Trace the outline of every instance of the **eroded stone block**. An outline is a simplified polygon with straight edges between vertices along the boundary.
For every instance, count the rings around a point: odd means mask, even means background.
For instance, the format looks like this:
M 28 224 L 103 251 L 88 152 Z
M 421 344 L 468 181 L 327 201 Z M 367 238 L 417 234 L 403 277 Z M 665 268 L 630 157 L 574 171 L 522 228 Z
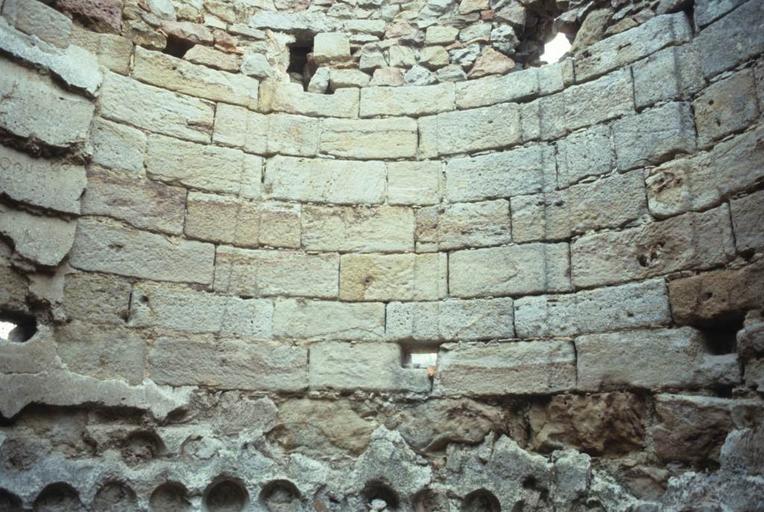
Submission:
M 423 251 L 455 249 L 469 247 L 479 247 L 506 244 L 511 240 L 509 201 L 499 200 L 470 203 L 459 203 L 418 209 L 416 213 L 416 236 L 417 250 Z
M 322 121 L 319 150 L 324 153 L 343 158 L 373 159 L 411 158 L 416 156 L 418 140 L 416 121 L 409 118 L 388 118 L 390 119 L 356 120 L 326 119 Z
M 756 96 L 753 70 L 747 69 L 737 73 L 730 77 L 714 83 L 704 90 L 693 103 L 696 124 L 698 132 L 698 140 L 701 145 L 706 145 L 731 133 L 745 128 L 757 118 L 759 113 Z
M 339 302 L 284 299 L 276 301 L 274 315 L 274 336 L 284 339 L 290 339 L 367 341 L 382 340 L 385 330 L 385 306 L 381 303 L 347 303 Z
M 360 97 L 360 117 L 389 116 L 419 116 L 453 110 L 455 105 L 455 94 L 453 84 L 445 83 L 436 85 L 420 86 L 380 87 L 366 87 L 361 90 Z
M 379 300 L 383 301 L 396 300 L 433 300 L 445 297 L 446 291 L 447 257 L 445 253 L 427 254 L 409 254 L 342 254 L 340 270 L 340 298 L 344 300 L 358 301 Z
M 307 205 L 302 208 L 302 244 L 306 250 L 354 252 L 376 252 L 411 251 L 414 247 L 414 213 L 411 208 L 390 206 L 368 207 L 317 206 Z

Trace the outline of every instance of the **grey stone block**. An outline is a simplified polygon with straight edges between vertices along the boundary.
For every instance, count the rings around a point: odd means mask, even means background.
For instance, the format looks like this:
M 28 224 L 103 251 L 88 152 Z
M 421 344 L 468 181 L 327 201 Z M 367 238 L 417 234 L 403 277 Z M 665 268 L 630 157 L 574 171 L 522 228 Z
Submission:
M 764 33 L 761 29 L 761 21 L 764 17 L 764 3 L 758 0 L 750 0 L 701 31 L 696 40 L 702 59 L 702 66 L 706 78 L 710 78 L 764 51 Z

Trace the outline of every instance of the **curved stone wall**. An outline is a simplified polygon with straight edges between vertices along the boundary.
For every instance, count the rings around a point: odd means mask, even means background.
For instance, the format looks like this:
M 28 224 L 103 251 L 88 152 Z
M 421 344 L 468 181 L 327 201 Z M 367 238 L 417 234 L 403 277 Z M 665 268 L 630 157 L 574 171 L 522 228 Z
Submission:
M 763 321 L 762 209 L 764 76 L 762 2 L 661 2 L 656 9 L 638 4 L 617 10 L 572 7 L 557 23 L 579 28 L 576 54 L 558 63 L 463 81 L 423 85 L 330 87 L 331 94 L 307 92 L 277 65 L 260 79 L 223 60 L 269 55 L 241 25 L 265 30 L 283 54 L 289 43 L 315 33 L 315 59 L 322 34 L 354 33 L 353 53 L 318 58 L 328 70 L 354 69 L 361 58 L 357 34 L 346 19 L 340 33 L 307 22 L 353 7 L 344 17 L 386 20 L 375 44 L 407 40 L 390 26 L 385 10 L 421 13 L 447 3 L 438 16 L 409 23 L 416 34 L 448 26 L 452 10 L 467 15 L 460 33 L 489 20 L 493 31 L 507 25 L 498 12 L 538 9 L 538 5 L 432 2 L 422 5 L 332 3 L 307 9 L 250 2 L 101 2 L 0 0 L 0 319 L 20 326 L 0 344 L 0 510 L 298 511 L 383 510 L 453 511 L 580 510 L 753 510 L 762 507 Z M 182 45 L 192 44 L 184 59 L 171 55 Z M 206 24 L 190 24 L 202 7 Z

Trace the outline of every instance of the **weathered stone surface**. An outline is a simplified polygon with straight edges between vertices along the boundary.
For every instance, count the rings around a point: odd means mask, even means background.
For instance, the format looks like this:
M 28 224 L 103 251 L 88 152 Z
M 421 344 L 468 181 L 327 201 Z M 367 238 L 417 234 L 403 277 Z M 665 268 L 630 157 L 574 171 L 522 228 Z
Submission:
M 122 4 L 121 0 L 56 0 L 56 6 L 63 11 L 83 18 L 96 27 L 117 32 L 122 28 Z
M 236 73 L 240 70 L 242 57 L 238 55 L 228 53 L 204 46 L 200 45 L 196 45 L 187 51 L 183 58 L 188 61 L 221 70 Z
M 556 184 L 554 151 L 552 147 L 541 145 L 534 145 L 509 151 L 472 157 L 451 159 L 447 162 L 445 171 L 447 200 L 455 202 L 490 199 L 535 193 L 544 190 L 553 190 Z
M 87 189 L 82 197 L 82 215 L 97 215 L 111 217 L 122 220 L 137 228 L 164 232 L 176 235 L 181 234 L 183 230 L 186 198 L 186 189 L 174 187 L 118 172 L 91 167 L 88 173 Z
M 488 77 L 476 80 L 471 80 L 456 84 L 457 99 L 456 104 L 458 108 L 470 108 L 491 105 L 506 102 L 522 100 L 537 95 L 540 89 L 538 68 L 531 68 L 502 76 Z M 562 87 L 562 79 L 560 75 L 560 90 Z
M 326 32 L 316 34 L 313 43 L 313 57 L 316 63 L 339 62 L 350 58 L 350 45 L 348 37 L 344 33 L 338 32 Z
M 95 55 L 99 64 L 114 72 L 126 75 L 129 71 L 129 66 L 134 44 L 128 39 L 115 34 L 93 32 L 75 25 L 73 28 L 71 39 L 71 44 L 82 47 Z
M 27 155 L 4 146 L 0 146 L 0 194 L 8 197 L 12 200 L 66 213 L 80 214 L 80 203 L 79 199 L 85 187 L 86 181 L 84 167 L 59 160 L 51 160 L 39 158 L 32 158 Z
M 749 265 L 736 269 L 720 269 L 669 281 L 669 291 L 673 316 L 677 323 L 694 325 L 701 324 L 718 325 L 723 322 L 741 318 L 745 310 L 762 307 L 762 289 L 764 289 L 764 260 L 757 258 Z
M 734 199 L 730 202 L 731 214 L 736 247 L 738 252 L 749 251 L 764 247 L 764 232 L 761 228 L 764 224 L 764 191 L 759 191 L 742 197 Z
M 313 116 L 351 118 L 357 117 L 359 105 L 359 91 L 354 88 L 348 88 L 340 89 L 329 95 L 304 92 L 300 84 L 278 82 L 270 80 L 266 80 L 261 84 L 259 110 L 263 112 L 283 112 Z
M 269 342 L 253 343 L 246 341 L 227 339 L 217 340 L 209 335 L 179 338 L 167 337 L 159 338 L 149 350 L 147 368 L 149 375 L 156 383 L 175 386 L 202 385 L 216 388 L 291 392 L 303 390 L 307 387 L 308 367 L 307 349 L 284 344 Z
M 427 254 L 409 254 L 346 254 L 341 256 L 340 271 L 340 298 L 344 300 L 359 301 L 379 300 L 383 301 L 398 300 L 434 300 L 446 296 L 447 257 L 445 253 Z
M 11 208 L 0 203 L 0 234 L 12 241 L 16 253 L 22 257 L 36 264 L 52 267 L 60 263 L 69 252 L 74 242 L 76 222 L 53 217 L 34 215 L 25 211 Z
M 546 244 L 534 243 L 502 247 L 457 251 L 449 255 L 449 290 L 451 295 L 459 297 L 475 297 L 497 295 L 515 295 L 570 290 L 570 270 L 568 258 L 568 243 Z
M 618 232 L 610 231 L 585 235 L 571 244 L 571 263 L 573 283 L 577 286 L 593 286 L 646 278 L 689 268 L 702 269 L 724 263 L 734 257 L 735 252 L 728 207 L 724 205 L 702 213 L 689 213 L 663 221 L 650 223 Z
M 215 250 L 214 245 L 192 241 L 182 241 L 155 234 L 124 227 L 115 223 L 91 218 L 82 218 L 77 224 L 77 232 L 69 263 L 82 270 L 97 271 L 156 280 L 210 284 L 212 279 Z
M 246 154 L 239 150 L 198 144 L 153 134 L 148 140 L 148 148 L 146 160 L 146 172 L 149 177 L 171 184 L 180 184 L 208 191 L 236 194 L 246 198 L 258 198 L 260 193 L 263 159 L 257 156 Z
M 661 101 L 680 99 L 687 99 L 693 94 L 702 89 L 705 84 L 701 69 L 700 56 L 695 46 L 690 45 L 666 48 L 638 62 L 633 65 L 635 105 L 639 108 L 643 108 Z M 665 78 L 669 76 L 676 77 L 672 81 Z
M 94 112 L 94 105 L 80 96 L 64 91 L 47 78 L 5 59 L 0 59 L 0 95 L 3 99 L 0 109 L 0 128 L 19 138 L 31 139 L 37 144 L 58 149 L 69 149 L 82 145 L 87 137 L 88 128 Z M 51 122 L 54 120 L 65 120 L 65 122 Z
M 743 129 L 758 117 L 759 111 L 757 106 L 753 70 L 746 69 L 730 77 L 712 84 L 693 102 L 693 107 L 698 134 L 698 140 L 701 145 L 707 145 L 733 132 Z
M 475 62 L 468 75 L 471 78 L 478 78 L 490 75 L 503 75 L 507 73 L 515 67 L 515 61 L 502 53 L 490 47 L 485 47 Z
M 736 354 L 713 355 L 707 352 L 705 343 L 700 331 L 687 327 L 676 329 L 644 330 L 579 336 L 575 339 L 578 373 L 578 389 L 593 390 L 617 387 L 633 387 L 653 389 L 704 387 L 735 384 L 741 381 Z
M 505 200 L 495 200 L 482 202 L 453 204 L 442 206 L 435 206 L 418 209 L 416 213 L 416 236 L 417 250 L 422 251 L 455 249 L 469 247 L 479 247 L 506 244 L 511 240 L 510 225 L 509 202 Z
M 45 326 L 31 338 L 23 343 L 9 342 L 4 338 L 0 344 L 0 374 L 30 374 L 42 372 L 61 364 L 56 359 L 56 344 L 52 331 Z
M 132 327 L 157 327 L 193 333 L 213 333 L 232 336 L 251 336 L 262 339 L 270 338 L 272 330 L 273 304 L 269 299 L 247 299 L 201 292 L 192 288 L 175 285 L 140 283 L 133 288 L 129 322 Z
M 186 210 L 185 232 L 189 237 L 247 247 L 267 246 L 296 248 L 300 246 L 300 206 L 288 203 L 266 202 L 254 202 L 225 196 L 193 192 L 189 192 Z
M 5 257 L 0 257 L 0 307 L 6 308 L 12 311 L 24 311 L 26 308 L 26 299 L 29 286 L 28 279 L 19 271 L 12 268 Z
M 368 204 L 375 204 L 383 201 L 385 191 L 386 173 L 384 162 L 363 162 L 321 159 L 303 159 L 277 156 L 266 161 L 264 185 L 265 193 L 274 198 L 322 203 L 351 204 L 361 203 Z
M 645 443 L 645 420 L 647 413 L 647 402 L 638 395 L 627 392 L 611 392 L 605 393 L 582 395 L 563 394 L 554 396 L 546 403 L 533 406 L 529 413 L 531 436 L 531 446 L 535 449 L 550 450 L 566 448 L 574 448 L 594 455 L 627 453 L 642 448 Z
M 114 276 L 84 272 L 67 274 L 64 283 L 64 308 L 68 319 L 80 320 L 89 323 L 105 323 L 122 325 L 128 317 L 132 284 L 126 279 Z
M 525 297 L 515 300 L 515 326 L 517 336 L 521 338 L 544 336 L 567 336 L 584 333 L 632 328 L 667 325 L 671 319 L 668 296 L 663 279 L 655 279 L 644 282 L 577 292 L 572 294 L 530 297 Z
M 482 344 L 465 344 L 445 345 L 441 349 L 434 391 L 440 395 L 492 395 L 550 393 L 573 389 L 576 381 L 575 354 L 572 343 L 565 341 L 535 341 L 531 342 L 512 342 L 488 345 Z
M 390 205 L 427 205 L 439 203 L 442 193 L 442 166 L 440 162 L 433 161 L 405 162 L 391 162 L 387 164 L 387 200 Z
M 376 252 L 411 251 L 414 247 L 414 214 L 412 208 L 387 206 L 374 207 L 313 206 L 308 204 L 302 208 L 302 245 L 307 250 L 354 252 Z
M 279 338 L 288 339 L 368 341 L 381 340 L 385 330 L 385 306 L 381 303 L 350 303 L 285 299 L 276 301 L 274 315 L 274 335 Z
M 223 101 L 246 106 L 252 108 L 256 108 L 258 103 L 258 91 L 259 83 L 252 78 L 239 74 L 235 74 L 210 69 L 205 66 L 200 66 L 171 56 L 164 53 L 147 50 L 140 46 L 136 48 L 133 76 L 138 79 L 156 86 L 186 94 L 215 101 Z
M 386 336 L 390 339 L 411 339 L 419 341 L 457 340 L 474 340 L 504 338 L 514 337 L 513 316 L 513 301 L 509 298 L 465 300 L 450 299 L 438 302 L 392 302 L 387 305 L 386 322 Z
M 666 46 L 687 42 L 692 36 L 692 30 L 684 13 L 680 13 L 657 16 L 633 29 L 607 38 L 587 48 L 588 56 L 576 60 L 576 80 L 581 81 L 604 73 L 640 59 Z
M 557 160 L 559 187 L 565 187 L 573 184 L 584 178 L 608 173 L 614 166 L 614 151 L 611 139 L 611 132 L 608 126 L 600 125 L 570 135 L 557 143 Z
M 34 0 L 5 0 L 2 6 L 3 16 L 19 30 L 26 33 L 37 37 L 41 40 L 61 48 L 66 48 L 69 43 L 69 38 L 72 28 L 72 21 L 64 15 L 41 2 Z
M 294 251 L 258 250 L 248 250 L 221 246 L 217 250 L 215 269 L 214 290 L 226 293 L 251 296 L 274 296 L 279 295 L 309 297 L 336 297 L 338 292 L 339 258 L 337 254 L 312 255 Z
M 694 19 L 697 26 L 703 27 L 717 19 L 741 4 L 745 3 L 746 0 L 695 0 Z
M 406 118 L 391 119 L 355 120 L 327 119 L 321 123 L 320 151 L 337 157 L 365 159 L 394 158 L 410 158 L 416 156 L 418 139 L 416 122 L 412 119 Z
M 758 23 L 764 16 L 764 4 L 755 0 L 751 0 L 728 14 L 728 15 L 702 30 L 695 40 L 703 57 L 702 65 L 705 76 L 709 78 L 746 60 L 764 51 L 764 34 L 759 29 Z
M 424 117 L 419 120 L 420 148 L 420 155 L 427 158 L 436 156 L 470 152 L 486 149 L 500 148 L 513 145 L 520 141 L 521 133 L 519 108 L 513 104 L 503 104 L 496 106 L 453 112 L 447 112 L 429 117 Z
M 330 69 L 329 86 L 332 91 L 335 91 L 342 88 L 353 87 L 366 87 L 372 78 L 367 74 L 357 69 Z
M 155 132 L 199 142 L 209 142 L 213 124 L 214 109 L 212 105 L 199 99 L 182 96 L 112 73 L 107 73 L 101 91 L 101 115 L 109 119 L 120 121 Z
M 357 390 L 430 392 L 430 383 L 426 369 L 410 369 L 401 367 L 400 347 L 394 344 L 384 343 L 364 343 L 356 344 L 337 342 L 322 342 L 310 346 L 310 389 Z
M 91 125 L 90 145 L 92 146 L 93 162 L 105 167 L 139 173 L 143 173 L 147 141 L 146 135 L 139 130 L 128 126 L 111 122 L 101 118 L 96 118 Z

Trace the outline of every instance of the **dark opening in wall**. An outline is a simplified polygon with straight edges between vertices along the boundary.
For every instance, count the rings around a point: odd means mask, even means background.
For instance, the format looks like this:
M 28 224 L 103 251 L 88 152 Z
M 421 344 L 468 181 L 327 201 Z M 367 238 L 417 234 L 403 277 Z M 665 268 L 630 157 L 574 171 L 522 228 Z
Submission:
M 208 512 L 238 512 L 244 509 L 248 502 L 248 493 L 245 487 L 240 481 L 227 478 L 220 478 L 209 486 L 204 497 L 204 510 Z
M 744 318 L 742 315 L 729 317 L 723 321 L 718 321 L 711 325 L 701 327 L 705 347 L 710 354 L 719 355 L 733 353 L 737 352 L 737 332 L 743 328 Z
M 467 495 L 464 500 L 462 507 L 462 512 L 501 512 L 501 506 L 495 495 L 484 489 L 479 489 Z
M 397 510 L 400 504 L 400 500 L 397 493 L 389 486 L 383 482 L 374 480 L 367 483 L 362 492 L 362 495 L 367 506 L 375 510 L 380 510 L 384 509 L 391 510 Z
M 22 313 L 14 312 L 9 312 L 0 310 L 0 341 L 5 341 L 19 343 L 25 342 L 32 338 L 37 331 L 37 322 L 34 316 Z
M 559 17 L 563 13 L 556 0 L 536 0 L 526 3 L 526 19 L 524 28 L 520 37 L 520 43 L 516 52 L 515 59 L 526 67 L 539 66 L 544 64 L 556 62 L 570 49 L 571 43 L 575 38 L 577 28 L 574 24 L 561 21 Z
M 156 488 L 151 495 L 149 503 L 149 508 L 150 512 L 185 512 L 191 510 L 191 504 L 188 497 L 188 491 L 182 484 L 175 482 L 165 482 Z
M 195 44 L 186 39 L 180 38 L 169 33 L 167 37 L 167 42 L 163 52 L 178 58 L 183 58 L 185 55 Z
M 279 512 L 289 510 L 298 510 L 300 503 L 300 493 L 296 486 L 291 482 L 287 480 L 274 480 L 265 485 L 260 493 L 259 498 L 260 502 L 270 512 Z
M 311 79 L 317 68 L 310 58 L 313 51 L 313 35 L 308 35 L 289 46 L 289 64 L 287 71 L 294 80 L 302 83 L 304 89 L 306 89 Z

